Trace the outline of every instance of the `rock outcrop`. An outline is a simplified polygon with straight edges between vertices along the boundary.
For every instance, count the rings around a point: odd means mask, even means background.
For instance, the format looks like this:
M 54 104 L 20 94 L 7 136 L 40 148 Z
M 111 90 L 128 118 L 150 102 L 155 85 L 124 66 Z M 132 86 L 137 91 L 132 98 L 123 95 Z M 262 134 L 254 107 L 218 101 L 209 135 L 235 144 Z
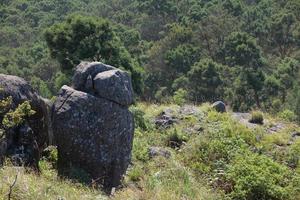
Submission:
M 59 174 L 67 176 L 72 167 L 80 168 L 90 174 L 93 180 L 107 188 L 117 187 L 130 162 L 134 128 L 133 115 L 128 111 L 128 106 L 133 103 L 133 93 L 130 76 L 127 73 L 110 66 L 97 62 L 89 63 L 85 62 L 77 66 L 73 80 L 73 88 L 66 86 L 62 87 L 54 104 L 53 113 L 53 126 L 54 136 L 58 149 L 58 166 Z
M 35 111 L 35 114 L 25 119 L 25 122 L 16 127 L 11 128 L 4 131 L 3 136 L 0 140 L 0 159 L 6 156 L 10 156 L 15 164 L 31 166 L 38 168 L 37 164 L 39 159 L 39 152 L 47 146 L 49 136 L 48 131 L 48 127 L 49 123 L 47 121 L 48 116 L 47 109 L 48 111 L 47 105 L 45 102 L 36 92 L 24 79 L 14 76 L 0 74 L 0 99 L 2 100 L 8 97 L 12 97 L 12 103 L 6 112 L 0 113 L 0 117 L 1 123 L 4 116 L 9 109 L 13 110 L 17 108 L 17 106 L 26 101 L 29 101 L 32 109 Z

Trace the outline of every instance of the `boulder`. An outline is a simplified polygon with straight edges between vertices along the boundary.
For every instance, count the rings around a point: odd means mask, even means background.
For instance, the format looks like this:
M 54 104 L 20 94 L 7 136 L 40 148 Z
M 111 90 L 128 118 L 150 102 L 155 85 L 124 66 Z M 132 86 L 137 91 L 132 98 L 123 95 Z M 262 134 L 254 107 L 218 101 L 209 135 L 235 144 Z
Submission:
M 133 102 L 133 92 L 131 80 L 129 74 L 120 70 L 109 70 L 111 71 L 106 71 L 102 73 L 97 74 L 93 81 L 94 89 L 97 96 L 101 97 L 106 98 L 119 104 L 127 106 L 132 104 Z
M 97 74 L 107 71 L 116 69 L 116 68 L 102 63 L 100 62 L 82 62 L 76 67 L 75 72 L 73 77 L 72 86 L 75 90 L 90 92 L 91 92 L 91 80 L 93 80 Z
M 213 103 L 212 108 L 213 108 L 218 112 L 222 113 L 226 112 L 226 107 L 225 103 L 221 101 L 216 101 L 218 102 Z
M 133 94 L 130 77 L 124 72 L 100 63 L 85 63 L 79 65 L 73 78 L 73 88 L 66 86 L 62 87 L 54 104 L 53 111 L 53 131 L 58 153 L 58 171 L 60 175 L 68 176 L 73 167 L 82 169 L 92 177 L 93 181 L 104 186 L 106 188 L 112 188 L 119 185 L 122 177 L 130 163 L 134 129 L 133 116 L 127 107 L 133 102 Z
M 48 142 L 48 122 L 46 122 L 46 118 L 48 117 L 47 106 L 45 102 L 27 82 L 23 79 L 16 76 L 12 76 L 8 75 L 0 74 L 0 100 L 4 99 L 8 97 L 12 97 L 12 104 L 9 109 L 14 110 L 17 106 L 25 101 L 29 101 L 32 109 L 37 112 L 30 117 L 26 119 L 24 123 L 17 127 L 15 127 L 5 131 L 3 136 L 0 140 L 0 160 L 2 160 L 4 156 L 16 157 L 18 161 L 17 160 L 16 164 L 23 164 L 37 167 L 37 165 L 39 158 L 39 151 L 46 147 Z M 0 114 L 0 118 L 1 122 L 6 113 L 5 112 Z

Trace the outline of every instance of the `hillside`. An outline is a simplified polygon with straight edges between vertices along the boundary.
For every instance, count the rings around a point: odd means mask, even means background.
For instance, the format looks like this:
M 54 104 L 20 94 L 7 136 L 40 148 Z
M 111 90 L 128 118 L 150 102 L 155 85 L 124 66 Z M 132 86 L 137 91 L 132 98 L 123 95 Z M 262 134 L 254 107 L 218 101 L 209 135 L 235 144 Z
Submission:
M 300 167 L 299 163 L 300 147 L 299 126 L 291 122 L 288 115 L 277 117 L 264 114 L 264 125 L 248 123 L 248 119 L 252 114 L 233 113 L 230 111 L 224 114 L 215 112 L 208 103 L 200 106 L 155 105 L 155 104 L 140 103 L 130 109 L 135 114 L 136 127 L 133 151 L 133 160 L 121 187 L 110 199 L 241 199 L 300 199 Z M 109 199 L 106 195 L 99 190 L 83 184 L 84 174 L 74 171 L 74 177 L 81 181 L 58 179 L 55 169 L 56 155 L 54 150 L 40 162 L 41 176 L 30 172 L 25 174 L 24 169 L 7 166 L 1 169 L 0 176 L 2 180 L 0 190 L 1 197 L 5 198 L 14 179 L 18 173 L 17 183 L 12 189 L 12 199 Z
M 61 200 L 86 199 L 143 199 L 164 200 L 173 199 L 188 200 L 192 199 L 257 200 L 300 200 L 300 11 L 300 0 L 38 0 L 0 0 L 0 195 L 1 199 L 32 200 L 57 199 Z M 212 107 L 216 101 L 227 107 L 227 112 L 221 113 Z M 125 172 L 125 176 L 120 187 L 116 188 Z
M 99 1 L 91 0 L 82 1 L 76 0 L 48 0 L 36 1 L 13 0 L 0 2 L 0 72 L 23 77 L 33 85 L 45 97 L 52 98 L 63 84 L 69 83 L 73 68 L 81 61 L 99 61 L 125 69 L 132 73 L 135 90 L 139 99 L 159 103 L 171 102 L 179 97 L 188 103 L 212 102 L 221 99 L 230 104 L 235 111 L 248 111 L 254 107 L 276 112 L 285 109 L 289 109 L 297 114 L 299 109 L 299 66 L 300 18 L 299 14 L 300 4 L 298 0 L 283 1 L 279 0 L 203 0 L 199 1 L 191 0 L 180 1 L 174 0 L 159 1 L 125 0 L 112 1 L 104 0 Z M 97 38 L 107 38 L 108 40 L 97 40 Z

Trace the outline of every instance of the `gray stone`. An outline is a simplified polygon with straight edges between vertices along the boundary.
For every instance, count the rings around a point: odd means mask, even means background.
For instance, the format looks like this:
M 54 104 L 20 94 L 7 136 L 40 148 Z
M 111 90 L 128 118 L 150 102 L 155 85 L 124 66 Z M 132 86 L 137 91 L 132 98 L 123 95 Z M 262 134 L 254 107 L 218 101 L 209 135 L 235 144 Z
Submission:
M 116 68 L 102 63 L 100 62 L 82 62 L 76 67 L 75 72 L 73 78 L 72 87 L 75 89 L 80 91 L 91 92 L 91 80 L 93 80 L 97 74 L 103 72 L 116 69 Z M 90 75 L 90 79 L 89 77 Z
M 221 113 L 226 112 L 226 107 L 225 103 L 221 101 L 218 101 L 214 103 L 213 104 L 212 106 L 216 111 Z
M 175 115 L 175 111 L 174 111 L 170 109 L 167 109 L 161 113 L 156 117 L 155 122 L 156 128 L 161 128 L 166 129 L 164 128 L 169 128 L 173 125 L 178 122 L 178 120 L 176 116 Z
M 109 70 L 111 71 L 107 71 L 100 73 L 98 73 L 94 79 L 93 82 L 95 93 L 96 96 L 108 99 L 109 100 L 113 101 L 119 104 L 127 106 L 132 104 L 133 102 L 133 92 L 131 80 L 129 74 L 120 70 Z
M 163 148 L 157 147 L 150 147 L 148 153 L 149 151 L 149 157 L 152 158 L 159 156 L 165 157 L 166 158 L 170 158 L 171 154 L 171 152 Z
M 47 106 L 45 102 L 25 80 L 16 76 L 12 76 L 8 75 L 0 74 L 0 100 L 4 99 L 8 97 L 12 97 L 12 104 L 9 109 L 14 110 L 17 106 L 25 101 L 29 101 L 32 108 L 36 113 L 29 118 L 25 119 L 26 123 L 22 124 L 18 127 L 15 127 L 11 129 L 5 130 L 5 135 L 1 140 L 1 154 L 6 154 L 1 156 L 2 158 L 6 155 L 15 156 L 19 150 L 26 153 L 22 157 L 26 157 L 25 164 L 29 162 L 29 165 L 37 165 L 39 157 L 39 153 L 38 152 L 47 146 L 49 136 L 48 133 L 48 123 L 45 121 L 49 113 L 47 113 Z M 0 114 L 0 120 L 2 120 L 6 112 Z
M 300 137 L 300 132 L 294 131 L 296 132 L 294 132 L 291 134 L 293 139 L 294 138 Z
M 128 108 L 105 98 L 98 97 L 91 94 L 75 90 L 67 86 L 63 86 L 54 104 L 53 121 L 53 127 L 55 139 L 58 149 L 58 166 L 59 174 L 67 176 L 71 166 L 81 168 L 90 174 L 94 180 L 108 188 L 114 187 L 120 184 L 120 181 L 128 166 L 131 158 L 131 153 L 134 129 L 133 117 Z

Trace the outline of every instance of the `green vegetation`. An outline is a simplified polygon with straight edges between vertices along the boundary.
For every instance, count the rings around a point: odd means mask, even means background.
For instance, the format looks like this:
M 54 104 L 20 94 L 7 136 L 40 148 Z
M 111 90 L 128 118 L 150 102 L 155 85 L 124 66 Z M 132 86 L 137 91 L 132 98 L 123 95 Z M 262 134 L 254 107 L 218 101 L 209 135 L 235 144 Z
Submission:
M 248 200 L 257 199 L 291 200 L 300 199 L 300 137 L 294 137 L 293 133 L 300 130 L 299 126 L 283 119 L 264 114 L 265 124 L 249 127 L 233 118 L 231 112 L 225 113 L 217 113 L 207 104 L 191 107 L 193 112 L 186 113 L 182 110 L 185 106 L 181 107 L 176 105 L 160 105 L 139 103 L 131 108 L 137 122 L 133 147 L 133 157 L 132 163 L 123 181 L 123 185 L 110 199 L 159 199 L 163 200 L 174 199 L 244 199 Z M 14 199 L 56 199 L 60 197 L 67 199 L 108 199 L 98 188 L 85 184 L 86 175 L 77 169 L 73 170 L 74 179 L 70 180 L 58 178 L 56 170 L 57 150 L 51 146 L 40 162 L 41 175 L 30 172 L 25 172 L 23 168 L 15 168 L 7 165 L 0 170 L 0 177 L 7 181 L 1 183 L 0 196 L 5 196 L 12 181 L 17 173 L 19 174 L 17 183 L 12 192 Z M 165 109 L 172 109 L 178 122 L 169 128 L 155 127 L 154 120 Z M 149 147 L 158 147 L 169 152 L 170 156 L 157 155 L 153 157 L 149 153 Z M 282 127 L 273 133 L 269 132 L 270 127 L 278 126 L 279 123 Z
M 136 128 L 133 149 L 133 163 L 126 176 L 122 187 L 111 199 L 260 199 L 300 199 L 300 140 L 292 134 L 299 131 L 300 111 L 300 0 L 164 0 L 38 0 L 1 0 L 0 5 L 0 72 L 24 77 L 43 97 L 52 98 L 64 84 L 70 84 L 73 69 L 81 61 L 100 61 L 128 71 L 132 77 L 136 98 L 146 103 L 137 103 L 131 110 L 135 117 Z M 58 178 L 56 172 L 56 154 L 52 152 L 50 157 L 44 159 L 39 163 L 43 173 L 37 175 L 22 168 L 16 169 L 8 165 L 0 169 L 0 196 L 5 198 L 15 175 L 19 173 L 17 183 L 13 190 L 13 199 L 107 199 L 98 189 L 77 182 Z M 11 127 L 22 122 L 23 118 L 33 114 L 27 101 L 15 110 L 8 110 L 12 98 L 0 100 L 0 113 L 8 113 L 3 120 L 4 125 Z M 261 112 L 253 112 L 251 119 L 238 122 L 232 118 L 231 113 L 218 113 L 212 110 L 207 102 L 211 103 L 217 100 L 223 100 L 235 112 L 248 112 L 252 110 L 261 110 Z M 170 128 L 163 129 L 156 128 L 154 120 L 165 108 L 176 110 L 176 119 L 180 121 Z M 160 147 L 172 153 L 170 158 L 148 156 L 151 146 Z M 195 104 L 197 113 L 185 115 L 177 112 L 184 104 Z M 86 176 L 74 168 L 74 177 L 82 181 Z M 255 123 L 249 125 L 248 120 Z M 5 130 L 0 130 L 1 136 Z
M 264 117 L 262 112 L 258 111 L 254 111 L 251 113 L 251 117 L 249 121 L 250 122 L 256 124 L 263 124 L 264 122 Z
M 0 9 L 1 40 L 0 45 L 0 72 L 18 75 L 28 80 L 45 97 L 49 98 L 56 94 L 61 85 L 69 83 L 73 68 L 82 60 L 101 61 L 129 71 L 133 79 L 133 85 L 138 98 L 143 100 L 162 103 L 173 102 L 177 104 L 210 102 L 221 99 L 230 104 L 234 111 L 246 111 L 257 109 L 275 113 L 288 109 L 294 113 L 299 121 L 299 90 L 300 28 L 299 4 L 298 0 L 280 1 L 263 0 L 257 1 L 233 0 L 215 0 L 159 1 L 121 0 L 116 2 L 107 0 L 95 1 L 66 0 L 62 1 L 54 0 L 28 1 L 14 0 L 1 2 Z

